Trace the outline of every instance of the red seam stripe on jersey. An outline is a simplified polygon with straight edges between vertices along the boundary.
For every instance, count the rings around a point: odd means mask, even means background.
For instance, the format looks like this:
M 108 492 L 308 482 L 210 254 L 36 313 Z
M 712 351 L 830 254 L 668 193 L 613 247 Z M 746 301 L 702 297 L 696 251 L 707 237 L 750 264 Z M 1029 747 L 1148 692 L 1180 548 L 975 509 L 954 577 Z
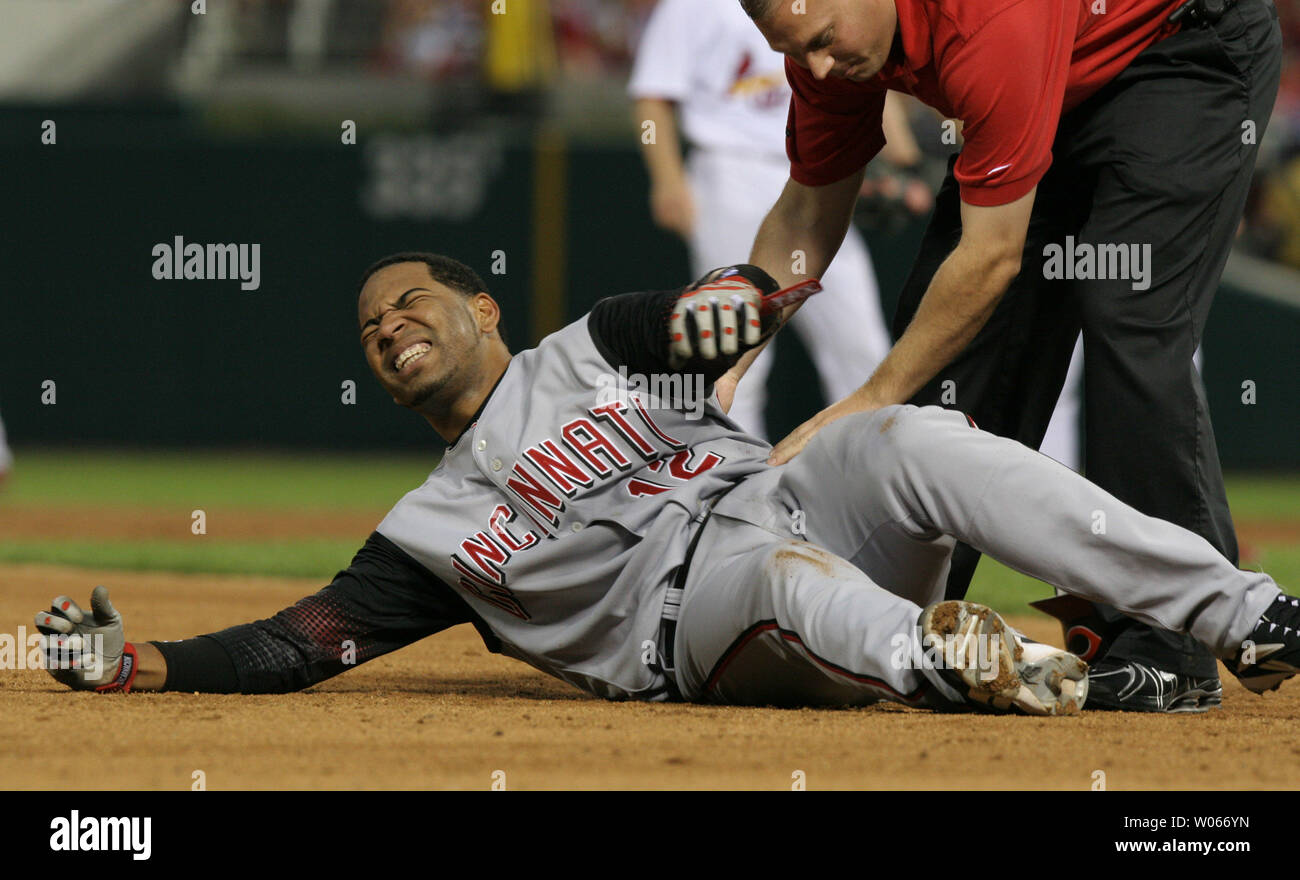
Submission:
M 817 664 L 830 671 L 859 683 L 879 688 L 888 692 L 904 702 L 920 702 L 928 688 L 928 684 L 924 683 L 915 691 L 910 694 L 902 694 L 880 679 L 850 671 L 815 654 L 795 631 L 782 628 L 774 619 L 756 623 L 740 634 L 717 662 L 706 681 L 702 693 L 707 694 L 714 688 L 732 659 L 756 637 L 766 632 L 777 631 L 783 639 L 797 643 Z

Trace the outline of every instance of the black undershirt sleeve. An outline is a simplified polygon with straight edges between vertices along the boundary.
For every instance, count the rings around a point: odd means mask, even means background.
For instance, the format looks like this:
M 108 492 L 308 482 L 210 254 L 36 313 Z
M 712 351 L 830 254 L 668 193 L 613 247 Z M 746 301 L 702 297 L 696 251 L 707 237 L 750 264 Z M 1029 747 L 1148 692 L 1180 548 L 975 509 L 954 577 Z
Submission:
M 499 650 L 498 640 L 459 595 L 389 540 L 373 532 L 347 569 L 338 573 L 331 584 L 269 618 L 177 642 L 154 642 L 168 666 L 164 690 L 227 693 L 278 693 L 301 690 L 348 669 L 460 623 L 473 623 L 491 651 Z
M 678 373 L 703 375 L 705 385 L 710 386 L 737 362 L 745 349 L 744 345 L 736 355 L 722 355 L 707 361 L 697 358 L 675 371 L 668 363 L 670 341 L 668 329 L 669 317 L 682 291 L 678 290 L 629 293 L 603 299 L 593 307 L 588 319 L 588 329 L 594 344 L 609 364 L 616 369 L 623 365 L 629 374 L 638 373 L 645 375 Z

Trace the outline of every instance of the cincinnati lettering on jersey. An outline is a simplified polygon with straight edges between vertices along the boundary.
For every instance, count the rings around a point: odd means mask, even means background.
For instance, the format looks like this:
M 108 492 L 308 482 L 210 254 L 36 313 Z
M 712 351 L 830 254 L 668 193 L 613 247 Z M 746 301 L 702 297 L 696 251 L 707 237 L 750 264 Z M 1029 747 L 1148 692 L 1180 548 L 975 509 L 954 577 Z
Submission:
M 617 400 L 587 409 L 586 414 L 562 424 L 558 442 L 550 437 L 526 448 L 512 469 L 505 486 L 520 501 L 520 508 L 546 536 L 552 534 L 566 508 L 566 499 L 633 468 L 633 455 L 655 474 L 678 482 L 690 479 L 722 462 L 723 458 L 712 451 L 698 457 L 684 442 L 669 435 L 653 418 L 637 395 L 630 395 L 630 402 Z M 625 488 L 634 497 L 662 494 L 674 488 L 674 483 L 632 477 Z
M 630 403 L 619 400 L 591 408 L 561 426 L 558 440 L 549 437 L 526 448 L 512 469 L 505 486 L 518 501 L 514 504 L 498 504 L 489 515 L 486 528 L 462 540 L 450 559 L 462 589 L 522 620 L 531 619 L 528 611 L 508 585 L 506 566 L 514 555 L 535 547 L 543 537 L 553 537 L 568 499 L 632 470 L 635 456 L 655 478 L 628 478 L 625 489 L 633 497 L 657 496 L 725 461 L 724 457 L 713 452 L 699 454 L 661 429 L 635 394 Z M 515 524 L 521 511 L 535 527 L 522 530 Z
M 540 540 L 538 536 L 531 528 L 518 538 L 509 526 L 518 516 L 508 504 L 498 504 L 488 518 L 487 529 L 461 541 L 458 550 L 451 555 L 452 564 L 459 576 L 458 584 L 464 590 L 520 619 L 530 619 L 530 615 L 508 585 L 504 567 L 513 554 L 528 550 Z

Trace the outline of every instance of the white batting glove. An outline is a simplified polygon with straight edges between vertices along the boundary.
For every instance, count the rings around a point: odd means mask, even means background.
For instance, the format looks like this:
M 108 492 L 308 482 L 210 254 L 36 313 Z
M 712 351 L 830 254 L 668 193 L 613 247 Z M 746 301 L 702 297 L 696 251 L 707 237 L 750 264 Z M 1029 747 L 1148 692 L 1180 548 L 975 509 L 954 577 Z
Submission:
M 117 691 L 129 692 L 135 676 L 137 666 L 134 646 L 125 641 L 122 617 L 111 604 L 107 588 L 101 585 L 94 588 L 91 598 L 92 614 L 87 614 L 68 596 L 54 598 L 50 610 L 35 614 L 36 627 L 42 633 L 41 646 L 48 670 L 56 680 L 76 690 Z
M 753 284 L 738 274 L 723 274 L 718 277 L 707 276 L 705 281 L 684 293 L 678 300 L 669 319 L 669 364 L 674 369 L 679 369 L 696 356 L 705 361 L 740 353 L 742 344 L 746 350 L 753 347 L 763 339 L 765 331 L 773 329 L 775 321 L 764 322 L 761 310 L 763 293 Z

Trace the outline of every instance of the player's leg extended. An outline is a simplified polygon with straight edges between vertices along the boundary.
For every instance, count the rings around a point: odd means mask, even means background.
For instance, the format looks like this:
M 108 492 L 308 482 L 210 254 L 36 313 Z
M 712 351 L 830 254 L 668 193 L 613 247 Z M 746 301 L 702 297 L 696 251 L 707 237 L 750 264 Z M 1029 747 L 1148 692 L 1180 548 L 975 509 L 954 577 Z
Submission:
M 949 708 L 961 702 L 958 693 L 926 678 L 921 662 L 911 662 L 920 607 L 875 585 L 862 571 L 823 548 L 714 512 L 694 554 L 679 617 L 675 647 L 678 684 L 687 699 L 749 705 L 862 705 L 882 700 Z
M 806 510 L 808 539 L 869 568 L 885 552 L 875 545 L 900 541 L 889 529 L 900 530 L 918 542 L 949 534 L 1018 570 L 1091 601 L 1106 602 L 1153 626 L 1188 632 L 1223 657 L 1234 653 L 1281 591 L 1267 574 L 1239 570 L 1200 536 L 1171 523 L 1145 515 L 1051 459 L 1020 444 L 971 427 L 963 414 L 937 408 L 889 407 L 877 412 L 846 417 L 825 428 L 782 473 L 777 493 L 785 505 Z
M 1204 390 L 1193 360 L 1244 204 L 1259 142 L 1266 126 L 1277 87 L 1280 39 L 1272 6 L 1258 0 L 1243 0 L 1214 27 L 1188 28 L 1146 50 L 1107 88 L 1106 100 L 1084 110 L 1072 148 L 1096 163 L 1093 211 L 1078 237 L 1081 245 L 1119 247 L 1143 262 L 1141 277 L 1130 264 L 1128 277 L 1076 282 L 1083 315 L 1086 356 L 1086 465 L 1088 477 L 1133 507 L 1199 533 L 1234 563 L 1238 552 Z M 1213 678 L 1217 673 L 1213 659 L 1188 640 L 1139 626 L 1121 632 L 1107 655 L 1111 661 L 1142 660 L 1172 671 Z M 1111 609 L 1098 609 L 1105 620 L 1119 617 Z
M 922 609 L 912 601 L 881 589 L 859 568 L 818 545 L 714 511 L 697 547 L 687 580 L 674 647 L 677 683 L 687 699 L 735 704 L 820 705 L 859 705 L 883 699 L 944 710 L 978 707 L 1035 714 L 1075 714 L 1086 697 L 1086 664 L 1071 655 L 1045 645 L 1026 644 L 990 609 L 964 602 L 945 602 Z

